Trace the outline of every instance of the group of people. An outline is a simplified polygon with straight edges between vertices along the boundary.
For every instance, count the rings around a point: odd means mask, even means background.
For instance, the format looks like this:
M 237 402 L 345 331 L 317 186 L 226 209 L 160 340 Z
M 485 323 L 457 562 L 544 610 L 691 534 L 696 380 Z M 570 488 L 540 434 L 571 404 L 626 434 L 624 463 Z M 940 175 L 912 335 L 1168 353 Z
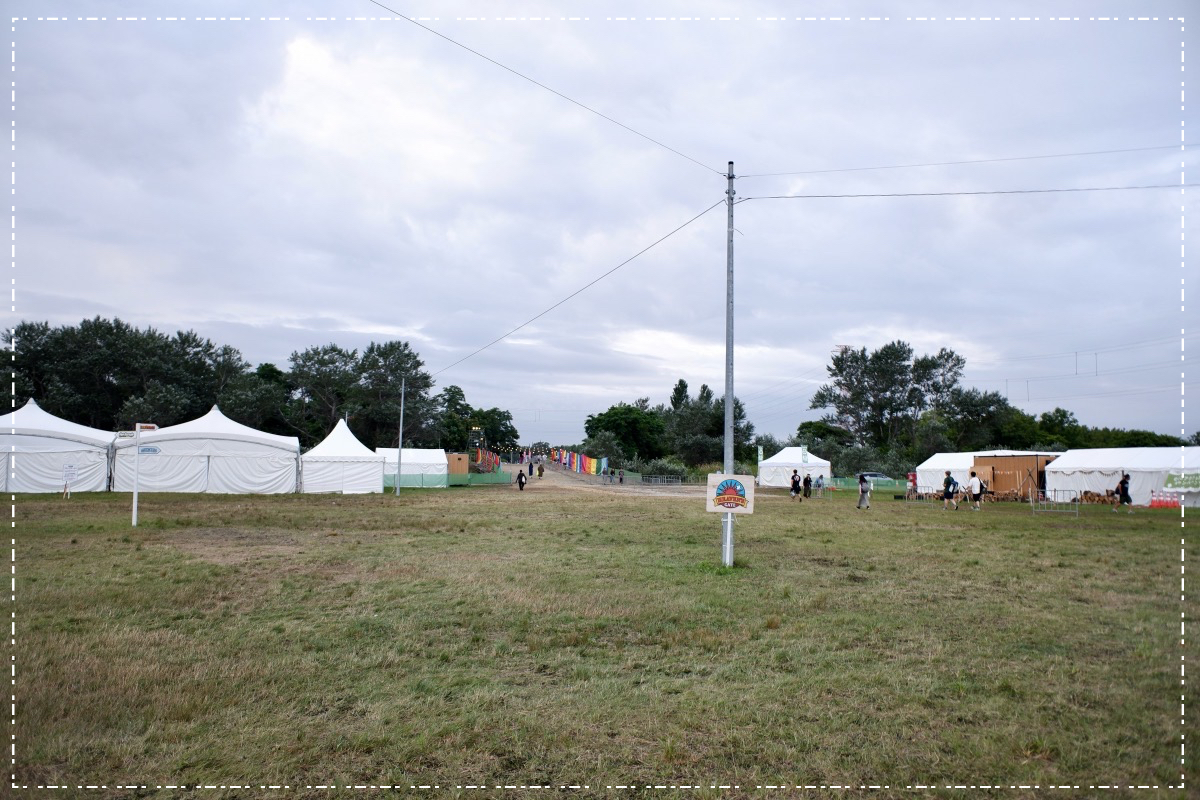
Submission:
M 960 486 L 949 470 L 945 471 L 943 498 L 943 510 L 949 510 L 952 504 L 955 511 L 959 508 L 957 496 Z M 971 510 L 976 511 L 982 510 L 980 505 L 983 492 L 983 484 L 976 472 L 972 470 L 965 490 L 968 500 L 972 503 Z
M 794 469 L 790 479 L 791 485 L 790 496 L 794 500 L 806 498 L 810 498 L 815 489 L 817 496 L 822 496 L 824 489 L 823 476 L 817 475 L 815 481 L 812 476 L 807 474 L 800 476 L 797 469 Z

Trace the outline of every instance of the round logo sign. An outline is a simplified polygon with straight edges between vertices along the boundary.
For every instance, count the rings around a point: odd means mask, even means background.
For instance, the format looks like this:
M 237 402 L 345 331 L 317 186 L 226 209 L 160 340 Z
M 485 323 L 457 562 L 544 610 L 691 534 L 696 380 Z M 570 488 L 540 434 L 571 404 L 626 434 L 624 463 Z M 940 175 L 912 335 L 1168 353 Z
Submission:
M 746 507 L 748 503 L 745 487 L 740 481 L 733 479 L 727 479 L 719 482 L 713 501 L 714 505 L 729 509 Z

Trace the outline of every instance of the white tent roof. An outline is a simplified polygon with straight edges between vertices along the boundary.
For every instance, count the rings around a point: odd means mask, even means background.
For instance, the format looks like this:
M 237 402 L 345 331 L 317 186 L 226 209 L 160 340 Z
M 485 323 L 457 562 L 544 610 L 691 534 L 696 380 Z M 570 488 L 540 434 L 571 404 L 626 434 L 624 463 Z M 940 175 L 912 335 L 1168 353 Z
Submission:
M 299 438 L 266 433 L 231 420 L 220 411 L 218 406 L 214 405 L 208 413 L 197 419 L 147 432 L 141 434 L 141 444 L 146 445 L 164 441 L 188 439 L 223 440 L 251 443 L 280 449 L 293 453 L 299 453 Z M 132 447 L 135 439 L 117 439 L 117 449 Z
M 817 466 L 823 465 L 828 466 L 830 462 L 801 447 L 786 447 L 778 453 L 760 462 L 760 465 L 793 467 L 797 468 L 804 465 Z
M 360 461 L 383 462 L 384 456 L 369 449 L 358 440 L 350 430 L 344 420 L 339 420 L 334 428 L 325 439 L 302 456 L 302 461 Z
M 1181 469 L 1185 464 L 1191 468 L 1200 467 L 1200 447 L 1134 447 L 1130 448 L 1102 448 L 1069 450 L 1047 466 L 1047 471 L 1070 474 L 1076 472 L 1100 471 L 1149 472 L 1163 472 Z
M 427 468 L 440 466 L 445 470 L 448 464 L 445 449 L 428 449 L 404 448 L 401 460 L 401 468 L 407 472 L 410 468 L 415 471 L 420 466 L 423 472 Z M 394 475 L 397 458 L 397 448 L 376 448 L 375 453 L 384 457 L 385 461 L 385 470 Z
M 55 416 L 41 409 L 31 398 L 23 407 L 0 418 L 0 434 L 54 439 L 106 450 L 115 437 L 115 433 L 93 428 L 68 421 Z M 38 449 L 62 449 L 53 446 Z

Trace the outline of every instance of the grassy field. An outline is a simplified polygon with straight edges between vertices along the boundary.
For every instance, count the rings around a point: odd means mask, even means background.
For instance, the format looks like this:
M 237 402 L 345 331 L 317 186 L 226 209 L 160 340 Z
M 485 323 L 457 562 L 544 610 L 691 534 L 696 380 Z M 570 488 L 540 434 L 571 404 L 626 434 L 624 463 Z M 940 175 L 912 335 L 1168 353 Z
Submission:
M 464 787 L 591 787 L 572 794 L 708 797 L 779 795 L 776 786 L 854 787 L 838 794 L 882 796 L 963 795 L 957 787 L 1001 786 L 1003 796 L 1059 796 L 1137 794 L 1136 785 L 1181 797 L 1181 760 L 1181 658 L 1196 664 L 1192 646 L 1181 646 L 1179 512 L 1085 508 L 1083 517 L 1032 516 L 1027 506 L 990 505 L 981 513 L 948 513 L 878 498 L 869 512 L 855 511 L 851 491 L 831 502 L 793 503 L 783 494 L 760 493 L 754 516 L 738 519 L 736 567 L 719 567 L 719 516 L 704 513 L 701 499 L 635 496 L 620 490 L 541 491 L 535 486 L 403 492 L 400 497 L 142 495 L 138 529 L 130 529 L 130 495 L 20 496 L 16 500 L 15 705 L 15 778 L 21 787 L 107 785 L 87 795 L 257 797 L 261 786 L 287 785 L 291 796 L 362 796 L 346 786 L 437 786 L 469 797 L 501 793 Z M 252 789 L 158 789 L 197 785 Z

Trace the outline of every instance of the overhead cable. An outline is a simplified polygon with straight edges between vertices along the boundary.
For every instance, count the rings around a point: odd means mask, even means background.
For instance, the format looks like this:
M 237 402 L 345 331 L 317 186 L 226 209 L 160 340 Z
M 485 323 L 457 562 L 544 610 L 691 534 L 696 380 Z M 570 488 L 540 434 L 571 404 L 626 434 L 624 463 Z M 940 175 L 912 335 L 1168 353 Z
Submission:
M 960 165 L 1071 157 L 1126 153 L 1180 148 L 1182 144 L 1085 152 L 1027 156 L 982 159 L 881 166 L 829 169 L 788 172 L 748 174 L 737 177 L 744 178 L 821 174 L 849 172 Z
M 719 175 L 725 176 L 726 173 L 701 162 L 586 105 L 463 44 L 375 0 L 368 1 L 404 20 L 457 46 L 569 102 L 679 156 Z
M 1014 195 L 1019 194 L 1115 191 L 1190 187 L 1200 184 L 1182 183 L 1178 184 L 1144 185 L 1140 186 L 1062 188 L 1040 189 L 937 192 L 875 193 L 851 194 L 827 194 L 768 196 L 755 196 L 742 198 L 739 202 L 768 199 L 824 199 L 847 198 L 882 198 L 936 196 Z
M 462 363 L 496 344 L 542 317 L 631 262 L 706 214 L 714 208 L 727 202 L 726 198 L 722 198 L 687 221 L 582 287 L 533 317 L 473 352 L 436 372 L 432 373 L 431 377 L 435 377 Z

